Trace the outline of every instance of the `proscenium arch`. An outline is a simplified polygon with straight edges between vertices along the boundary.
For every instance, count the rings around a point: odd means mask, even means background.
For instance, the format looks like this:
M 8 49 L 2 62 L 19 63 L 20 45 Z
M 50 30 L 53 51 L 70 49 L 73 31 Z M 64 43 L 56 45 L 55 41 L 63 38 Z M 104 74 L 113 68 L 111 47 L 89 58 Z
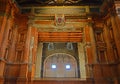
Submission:
M 46 57 L 43 63 L 44 64 L 43 67 L 43 77 L 59 77 L 57 78 L 62 77 L 79 77 L 78 72 L 79 74 L 78 67 L 78 63 L 74 56 L 70 55 L 71 54 L 61 53 L 55 53 L 53 54 L 52 54 Z M 51 66 L 52 64 L 56 64 L 57 66 L 57 68 L 56 69 L 52 69 Z M 70 69 L 68 70 L 65 68 L 66 64 L 70 64 Z

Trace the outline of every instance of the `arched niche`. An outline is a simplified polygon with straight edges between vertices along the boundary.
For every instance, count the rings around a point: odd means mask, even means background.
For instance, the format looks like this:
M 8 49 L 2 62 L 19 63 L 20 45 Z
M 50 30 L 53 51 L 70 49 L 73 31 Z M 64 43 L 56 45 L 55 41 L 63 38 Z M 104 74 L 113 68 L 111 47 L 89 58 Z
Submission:
M 72 77 L 73 78 L 78 77 L 78 70 L 77 63 L 76 59 L 72 56 L 68 54 L 62 53 L 57 53 L 53 54 L 47 57 L 44 61 L 43 71 L 43 75 L 44 79 L 46 77 L 59 77 L 57 78 L 62 77 Z

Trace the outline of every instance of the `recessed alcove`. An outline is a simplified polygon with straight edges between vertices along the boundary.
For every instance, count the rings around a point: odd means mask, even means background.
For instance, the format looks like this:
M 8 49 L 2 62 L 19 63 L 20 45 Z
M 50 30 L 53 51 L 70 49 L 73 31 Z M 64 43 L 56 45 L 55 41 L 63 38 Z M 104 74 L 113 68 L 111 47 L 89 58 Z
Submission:
M 84 45 L 83 43 L 61 42 L 51 42 L 43 43 L 39 42 L 37 50 L 36 67 L 35 74 L 35 78 L 64 78 L 75 78 L 86 79 L 85 60 L 85 55 L 83 45 Z
M 44 62 L 43 76 L 44 78 L 48 77 L 46 78 L 51 77 L 58 77 L 56 78 L 62 77 L 66 77 L 64 78 L 69 77 L 70 78 L 71 77 L 75 78 L 78 77 L 78 71 L 77 62 L 75 58 L 74 57 L 64 53 L 56 53 L 52 55 L 47 57 Z

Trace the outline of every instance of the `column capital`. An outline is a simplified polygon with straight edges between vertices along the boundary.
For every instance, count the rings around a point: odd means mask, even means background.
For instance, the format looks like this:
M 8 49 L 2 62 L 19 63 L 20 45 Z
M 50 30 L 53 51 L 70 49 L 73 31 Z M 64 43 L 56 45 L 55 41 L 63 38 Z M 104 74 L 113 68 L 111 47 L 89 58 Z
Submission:
M 31 15 L 27 17 L 29 18 L 28 23 L 29 26 L 33 26 L 34 22 L 34 16 Z
M 28 26 L 31 27 L 33 26 L 34 21 L 30 20 L 28 22 Z

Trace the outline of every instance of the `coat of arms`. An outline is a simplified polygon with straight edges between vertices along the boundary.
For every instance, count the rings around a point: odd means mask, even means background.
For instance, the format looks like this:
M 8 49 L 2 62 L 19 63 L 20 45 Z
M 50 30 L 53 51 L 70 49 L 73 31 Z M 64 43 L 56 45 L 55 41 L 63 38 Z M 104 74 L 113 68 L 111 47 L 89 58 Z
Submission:
M 64 26 L 65 25 L 65 21 L 64 14 L 56 14 L 55 17 L 55 25 L 58 26 Z

